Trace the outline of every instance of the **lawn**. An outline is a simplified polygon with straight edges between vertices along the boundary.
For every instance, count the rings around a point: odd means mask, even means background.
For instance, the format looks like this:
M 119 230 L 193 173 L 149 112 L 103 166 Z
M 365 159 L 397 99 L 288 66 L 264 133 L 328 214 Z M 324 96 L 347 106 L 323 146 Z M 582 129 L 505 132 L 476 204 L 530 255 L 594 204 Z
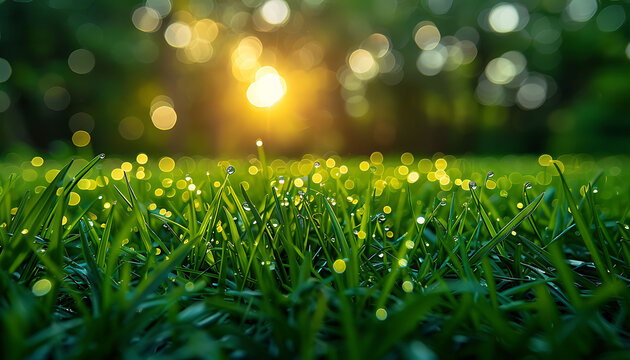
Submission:
M 393 358 L 499 358 L 508 354 L 515 358 L 627 357 L 630 346 L 630 231 L 627 218 L 630 213 L 630 157 L 558 156 L 457 157 L 440 155 L 424 158 L 405 153 L 398 157 L 371 156 L 347 158 L 306 155 L 299 159 L 268 159 L 260 142 L 257 154 L 238 159 L 172 158 L 140 154 L 135 158 L 54 159 L 11 154 L 0 165 L 0 357 L 5 359 L 32 358 L 337 358 L 350 359 Z

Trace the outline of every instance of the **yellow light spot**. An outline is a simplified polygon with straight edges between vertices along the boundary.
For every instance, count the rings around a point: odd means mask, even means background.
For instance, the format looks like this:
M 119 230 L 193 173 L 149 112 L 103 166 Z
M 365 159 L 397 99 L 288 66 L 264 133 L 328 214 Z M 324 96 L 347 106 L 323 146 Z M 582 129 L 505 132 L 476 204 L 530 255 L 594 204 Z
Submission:
M 447 165 L 447 161 L 445 159 L 441 158 L 435 161 L 435 165 L 437 169 L 442 170 L 446 169 Z
M 152 8 L 147 6 L 143 6 L 138 8 L 133 12 L 132 17 L 132 21 L 135 27 L 140 30 L 144 32 L 153 32 L 157 30 L 161 22 L 160 16 L 158 12 Z
M 263 146 L 263 143 L 261 139 L 258 139 L 256 142 L 256 146 L 259 147 Z
M 365 231 L 361 230 L 357 233 L 357 237 L 362 240 L 366 238 L 367 235 L 366 235 Z
M 196 185 L 194 184 L 189 184 L 188 186 L 188 190 L 191 191 L 195 191 L 196 189 Z
M 71 192 L 69 196 L 69 204 L 70 206 L 74 206 L 78 205 L 81 199 L 80 195 L 75 192 Z
M 486 188 L 491 190 L 496 188 L 497 183 L 494 180 L 488 179 L 486 183 Z
M 363 171 L 367 171 L 369 169 L 370 165 L 367 161 L 362 161 L 359 166 L 360 170 Z
M 177 114 L 172 107 L 167 105 L 163 105 L 156 108 L 151 114 L 151 119 L 154 125 L 157 129 L 164 130 L 169 130 L 174 127 L 177 121 Z
M 362 49 L 358 49 L 353 51 L 348 60 L 348 64 L 353 72 L 360 74 L 364 74 L 372 71 L 376 64 L 372 55 L 366 50 Z
M 417 25 L 417 29 L 414 35 L 414 40 L 418 47 L 423 50 L 432 50 L 440 43 L 441 35 L 437 27 L 431 22 L 423 21 Z
M 407 177 L 407 181 L 410 183 L 414 183 L 418 181 L 419 179 L 419 173 L 414 171 L 414 172 L 409 173 L 409 174 Z
M 542 154 L 538 159 L 538 163 L 542 166 L 550 166 L 552 163 L 553 159 L 550 155 L 546 154 Z
M 407 240 L 405 243 L 406 248 L 409 249 L 413 249 L 413 248 L 415 245 L 414 241 L 411 240 Z
M 62 221 L 62 225 L 65 225 L 66 224 L 68 220 L 66 216 L 63 216 Z
M 488 16 L 488 22 L 490 26 L 495 32 L 500 33 L 507 33 L 513 31 L 518 28 L 519 20 L 519 14 L 517 8 L 513 4 L 505 3 L 499 3 L 492 8 Z
M 136 174 L 136 178 L 139 179 L 144 179 L 146 175 L 147 174 L 143 171 L 139 170 Z
M 111 203 L 107 202 L 106 201 L 103 205 L 104 209 L 109 209 L 111 207 Z
M 129 162 L 123 162 L 121 166 L 121 169 L 126 172 L 130 172 L 133 168 L 133 165 Z
M 49 293 L 52 288 L 52 284 L 50 280 L 46 279 L 40 279 L 33 285 L 32 290 L 33 294 L 38 297 L 43 296 Z
M 288 4 L 283 0 L 268 0 L 261 8 L 260 13 L 264 21 L 272 25 L 280 25 L 284 23 L 288 20 L 290 13 L 290 9 Z
M 158 248 L 156 248 L 155 253 L 155 255 L 159 255 L 161 254 L 161 250 L 158 246 Z
M 175 161 L 172 158 L 168 157 L 164 157 L 159 160 L 158 166 L 162 172 L 170 172 L 174 169 L 175 165 Z
M 421 159 L 418 164 L 418 170 L 422 173 L 428 173 L 432 170 L 433 166 L 433 163 L 428 159 Z
M 164 33 L 164 37 L 167 43 L 173 47 L 180 48 L 186 47 L 190 42 L 192 38 L 192 32 L 190 28 L 186 23 L 180 22 L 174 22 L 169 25 Z
M 181 179 L 176 182 L 176 187 L 181 190 L 185 189 L 187 186 L 187 184 L 185 180 L 183 179 Z
M 463 180 L 461 186 L 463 190 L 469 191 L 470 189 L 470 180 Z
M 312 177 L 313 182 L 319 184 L 322 180 L 322 175 L 318 173 L 315 173 Z
M 155 196 L 160 197 L 164 194 L 164 190 L 161 188 L 156 188 L 154 192 Z
M 516 231 L 512 231 L 511 234 L 512 236 L 516 236 L 517 235 Z
M 403 291 L 404 291 L 407 293 L 409 293 L 413 291 L 413 287 L 414 287 L 412 282 L 408 280 L 403 282 L 402 287 Z
M 392 210 L 390 206 L 386 206 L 383 208 L 383 212 L 386 214 L 390 214 Z
M 408 263 L 409 262 L 405 259 L 399 259 L 398 262 L 399 267 L 406 267 Z
M 346 264 L 344 260 L 342 259 L 337 259 L 333 264 L 333 268 L 336 273 L 341 274 L 345 272 L 346 268 Z
M 353 180 L 347 179 L 344 183 L 344 187 L 349 190 L 352 190 L 355 186 L 355 184 Z
M 248 173 L 251 175 L 256 175 L 258 172 L 258 168 L 256 166 L 252 165 L 248 168 Z
M 152 211 L 156 209 L 157 207 L 158 206 L 154 203 L 152 203 L 148 206 L 148 210 Z
M 148 161 L 148 156 L 144 153 L 139 153 L 136 157 L 136 162 L 142 165 L 146 164 Z
M 286 91 L 286 84 L 284 79 L 278 74 L 276 70 L 269 66 L 267 66 L 258 70 L 256 74 L 256 80 L 247 88 L 247 98 L 251 104 L 257 107 L 270 107 L 281 99 L 284 95 Z
M 518 209 L 522 209 L 524 205 L 520 202 L 518 203 L 516 204 L 518 205 L 516 205 Z
M 386 319 L 388 315 L 387 310 L 383 308 L 380 308 L 376 310 L 375 314 L 377 319 L 382 321 Z
M 439 179 L 440 186 L 441 185 L 445 185 L 449 184 L 450 180 L 451 179 L 447 176 L 444 176 Z
M 304 185 L 304 181 L 300 178 L 296 178 L 294 181 L 294 185 L 297 187 L 303 187 Z
M 406 152 L 401 155 L 401 161 L 404 165 L 408 165 L 407 166 L 412 164 L 414 160 L 414 155 L 408 152 Z
M 112 179 L 116 180 L 120 180 L 123 179 L 124 175 L 123 169 L 117 168 L 113 170 L 112 169 L 111 175 Z
M 345 165 L 341 165 L 343 166 L 340 166 L 339 170 L 341 174 L 346 174 L 348 171 L 348 167 Z
M 72 141 L 75 146 L 79 147 L 83 147 L 87 146 L 90 142 L 91 138 L 89 133 L 85 131 L 81 130 L 75 132 L 72 136 Z
M 374 164 L 381 164 L 383 161 L 383 154 L 380 152 L 375 152 L 370 155 L 370 161 Z
M 28 234 L 29 230 L 25 228 L 26 229 L 24 229 L 20 232 L 25 235 Z
M 33 157 L 31 161 L 31 165 L 35 167 L 39 167 L 43 165 L 44 161 L 45 160 L 41 157 L 38 156 L 34 157 Z

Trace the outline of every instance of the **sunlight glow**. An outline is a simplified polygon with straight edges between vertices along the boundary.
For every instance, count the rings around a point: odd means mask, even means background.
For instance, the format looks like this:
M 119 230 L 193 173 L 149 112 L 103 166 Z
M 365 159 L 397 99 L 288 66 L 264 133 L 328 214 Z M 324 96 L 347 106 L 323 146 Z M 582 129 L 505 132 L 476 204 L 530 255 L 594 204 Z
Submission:
M 282 98 L 286 91 L 286 84 L 284 80 L 276 71 L 273 67 L 265 66 L 258 70 L 255 77 L 257 79 L 247 88 L 247 98 L 251 104 L 257 107 L 270 107 Z

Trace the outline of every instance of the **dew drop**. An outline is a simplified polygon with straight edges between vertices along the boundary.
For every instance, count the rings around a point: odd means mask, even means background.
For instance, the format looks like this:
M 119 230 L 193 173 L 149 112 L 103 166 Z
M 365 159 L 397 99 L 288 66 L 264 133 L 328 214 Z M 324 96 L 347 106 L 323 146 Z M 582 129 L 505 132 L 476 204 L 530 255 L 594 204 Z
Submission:
M 494 176 L 494 172 L 493 171 L 489 171 L 487 174 L 487 178 L 492 178 Z
M 477 189 L 477 185 L 476 182 L 475 182 L 471 180 L 469 183 L 469 187 L 473 190 L 476 190 Z
M 532 184 L 531 182 L 527 182 L 524 184 L 524 188 L 527 190 L 532 189 Z
M 447 204 L 446 200 L 442 200 L 439 205 L 441 206 L 445 206 Z
M 279 184 L 284 184 L 285 181 L 284 176 L 279 176 Z
M 102 152 L 99 156 L 100 159 L 104 159 L 105 158 L 105 154 L 103 153 Z
M 319 161 L 315 161 L 314 163 L 314 167 L 317 168 L 319 168 L 321 165 Z
M 235 167 L 231 165 L 227 167 L 227 174 L 230 175 L 234 174 L 235 172 Z
M 247 202 L 243 202 L 242 205 L 243 209 L 246 211 L 250 211 L 251 209 L 248 203 Z

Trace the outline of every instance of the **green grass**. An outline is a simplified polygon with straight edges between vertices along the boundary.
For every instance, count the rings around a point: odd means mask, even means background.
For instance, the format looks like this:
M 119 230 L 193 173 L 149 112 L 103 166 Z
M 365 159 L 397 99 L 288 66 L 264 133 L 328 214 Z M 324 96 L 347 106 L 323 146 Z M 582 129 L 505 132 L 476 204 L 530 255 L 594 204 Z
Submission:
M 100 357 L 155 358 L 375 358 L 500 357 L 571 358 L 591 356 L 618 358 L 629 355 L 630 231 L 627 224 L 630 211 L 630 159 L 623 157 L 562 156 L 557 160 L 533 157 L 413 159 L 409 153 L 399 158 L 318 158 L 309 155 L 297 160 L 266 160 L 261 146 L 257 156 L 234 161 L 182 158 L 162 172 L 155 157 L 142 164 L 112 159 L 77 160 L 70 163 L 48 159 L 41 165 L 13 154 L 1 164 L 0 185 L 0 357 L 5 358 L 96 358 Z

